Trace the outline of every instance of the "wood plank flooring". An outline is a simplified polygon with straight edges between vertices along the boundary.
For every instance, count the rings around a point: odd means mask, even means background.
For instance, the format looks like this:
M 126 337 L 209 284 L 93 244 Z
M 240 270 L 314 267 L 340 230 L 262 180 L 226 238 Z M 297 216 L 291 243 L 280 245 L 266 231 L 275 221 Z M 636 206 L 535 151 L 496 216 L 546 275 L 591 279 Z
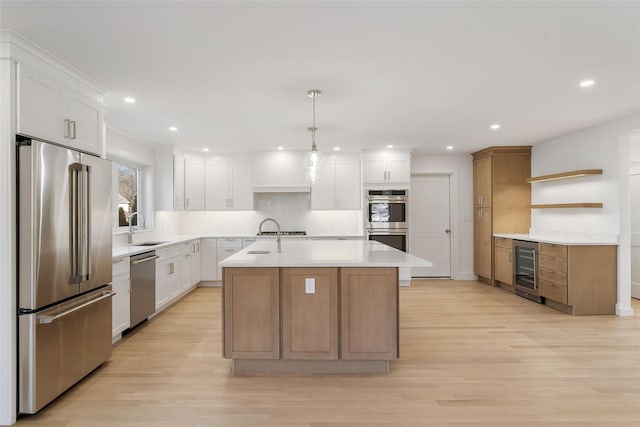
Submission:
M 574 318 L 476 281 L 417 281 L 400 291 L 400 360 L 392 362 L 389 376 L 279 376 L 231 377 L 231 361 L 221 358 L 221 289 L 199 288 L 115 347 L 112 358 L 94 373 L 35 416 L 21 418 L 17 425 L 76 426 L 373 426 L 516 426 L 640 426 L 640 317 L 591 316 Z

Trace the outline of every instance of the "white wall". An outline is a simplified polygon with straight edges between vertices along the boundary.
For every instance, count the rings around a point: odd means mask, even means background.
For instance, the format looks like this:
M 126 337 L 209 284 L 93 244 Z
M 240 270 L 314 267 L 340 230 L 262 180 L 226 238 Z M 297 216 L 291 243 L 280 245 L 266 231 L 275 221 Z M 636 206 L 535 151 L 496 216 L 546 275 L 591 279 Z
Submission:
M 0 425 L 10 425 L 15 422 L 16 412 L 16 308 L 16 296 L 15 247 L 16 243 L 15 228 L 15 146 L 15 115 L 12 107 L 15 97 L 15 63 L 7 59 L 0 59 L 0 66 L 0 131 L 0 314 Z
M 573 179 L 535 183 L 531 187 L 533 204 L 548 203 L 603 202 L 603 209 L 552 209 L 532 210 L 531 230 L 533 234 L 543 234 L 550 232 L 581 233 L 616 236 L 620 233 L 620 175 L 619 142 L 621 137 L 638 128 L 638 112 L 601 125 L 585 129 L 565 136 L 534 144 L 532 151 L 532 175 L 537 176 L 581 169 L 603 169 L 603 174 Z
M 631 133 L 640 128 L 640 111 L 623 117 L 561 137 L 535 144 L 532 151 L 532 175 L 536 176 L 579 169 L 603 169 L 603 175 L 532 184 L 532 203 L 603 202 L 603 209 L 553 209 L 532 211 L 532 233 L 539 235 L 563 233 L 568 236 L 579 235 L 583 237 L 618 241 L 618 293 L 616 311 L 617 315 L 634 315 L 630 305 L 631 273 L 630 178 L 629 174 Z
M 473 168 L 472 157 L 468 154 L 444 154 L 442 155 L 413 155 L 411 161 L 411 173 L 416 174 L 420 173 L 449 174 L 452 180 L 452 233 L 452 278 L 456 280 L 474 280 L 476 277 L 473 271 Z
M 154 220 L 154 187 L 153 183 L 155 151 L 151 145 L 137 138 L 130 136 L 118 129 L 107 126 L 105 143 L 106 147 L 106 157 L 116 162 L 140 168 L 142 172 L 141 175 L 142 198 L 138 210 L 144 215 L 144 228 L 153 228 Z M 114 200 L 117 200 L 117 194 Z

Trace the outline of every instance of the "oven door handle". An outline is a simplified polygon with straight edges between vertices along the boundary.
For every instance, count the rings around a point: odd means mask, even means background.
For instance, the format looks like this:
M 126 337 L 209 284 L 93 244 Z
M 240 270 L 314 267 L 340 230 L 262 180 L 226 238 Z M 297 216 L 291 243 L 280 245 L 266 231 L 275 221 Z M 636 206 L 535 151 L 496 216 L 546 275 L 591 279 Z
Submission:
M 385 230 L 383 231 L 379 229 L 370 229 L 366 231 L 369 233 L 367 234 L 384 235 L 407 235 L 409 231 L 403 230 L 397 230 L 399 231 L 391 230 Z
M 404 199 L 387 199 L 375 198 L 369 197 L 368 200 L 371 203 L 376 203 L 397 204 L 406 204 L 408 200 Z

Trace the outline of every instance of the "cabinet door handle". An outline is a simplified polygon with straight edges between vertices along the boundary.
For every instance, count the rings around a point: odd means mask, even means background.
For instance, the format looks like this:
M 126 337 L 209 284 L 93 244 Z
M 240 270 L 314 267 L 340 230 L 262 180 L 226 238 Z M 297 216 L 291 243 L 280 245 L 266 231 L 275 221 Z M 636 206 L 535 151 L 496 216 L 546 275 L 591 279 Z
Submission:
M 483 220 L 483 212 L 481 209 L 479 212 L 479 219 L 482 220 Z
M 189 206 L 189 198 L 186 198 L 185 200 L 186 206 L 184 207 L 188 208 Z
M 179 199 L 177 196 L 175 199 L 175 206 L 173 207 L 177 208 L 179 205 Z
M 64 119 L 64 136 L 65 138 L 69 138 L 70 134 L 70 120 L 68 119 Z
M 169 274 L 174 274 L 174 263 L 170 263 L 169 266 Z

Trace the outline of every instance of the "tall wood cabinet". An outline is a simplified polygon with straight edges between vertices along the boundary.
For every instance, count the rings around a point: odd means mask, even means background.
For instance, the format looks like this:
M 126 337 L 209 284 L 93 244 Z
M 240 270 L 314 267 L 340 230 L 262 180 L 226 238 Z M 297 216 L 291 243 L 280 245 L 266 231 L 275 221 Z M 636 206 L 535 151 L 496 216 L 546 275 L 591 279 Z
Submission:
M 528 233 L 530 225 L 530 184 L 526 181 L 530 178 L 531 164 L 531 146 L 504 146 L 502 147 L 492 147 L 473 153 L 474 227 L 474 271 L 482 281 L 492 283 L 494 259 L 492 239 L 493 233 Z

